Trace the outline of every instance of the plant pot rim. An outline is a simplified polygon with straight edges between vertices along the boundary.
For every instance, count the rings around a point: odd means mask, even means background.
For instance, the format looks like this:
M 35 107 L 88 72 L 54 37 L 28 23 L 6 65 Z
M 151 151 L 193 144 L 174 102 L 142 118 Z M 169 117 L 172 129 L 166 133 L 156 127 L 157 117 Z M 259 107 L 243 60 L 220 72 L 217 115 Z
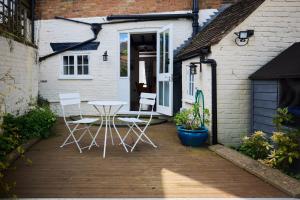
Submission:
M 184 127 L 180 125 L 176 127 L 178 128 L 178 130 L 191 133 L 195 133 L 200 134 L 209 132 L 208 131 L 208 130 L 205 126 L 203 127 L 199 127 L 199 129 L 191 130 L 183 128 Z

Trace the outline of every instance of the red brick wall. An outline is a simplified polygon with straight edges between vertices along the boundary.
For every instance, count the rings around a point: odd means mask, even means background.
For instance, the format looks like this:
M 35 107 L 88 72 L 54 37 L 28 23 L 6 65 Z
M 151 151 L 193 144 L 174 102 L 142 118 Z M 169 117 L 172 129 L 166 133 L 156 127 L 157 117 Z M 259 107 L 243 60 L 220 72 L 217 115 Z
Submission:
M 132 14 L 152 12 L 161 12 L 181 10 L 191 10 L 192 6 L 192 0 L 37 0 L 37 18 L 42 19 L 50 19 L 56 16 L 61 16 L 69 18 L 82 17 L 105 16 L 113 14 Z M 224 3 L 235 2 L 238 0 L 199 0 L 199 5 L 201 9 L 206 8 L 217 8 Z

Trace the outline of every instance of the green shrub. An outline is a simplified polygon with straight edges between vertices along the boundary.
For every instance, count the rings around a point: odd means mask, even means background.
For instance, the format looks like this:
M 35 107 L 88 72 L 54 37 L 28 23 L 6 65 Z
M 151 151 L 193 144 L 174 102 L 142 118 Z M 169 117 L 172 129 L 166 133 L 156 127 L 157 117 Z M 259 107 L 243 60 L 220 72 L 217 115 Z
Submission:
M 50 109 L 49 107 L 38 107 L 33 109 L 24 115 L 16 117 L 10 114 L 8 114 L 4 117 L 2 127 L 4 131 L 3 134 L 5 136 L 18 135 L 19 139 L 23 141 L 34 138 L 45 138 L 49 137 L 50 133 L 50 128 L 52 127 L 56 120 L 56 118 L 54 114 Z
M 249 137 L 247 137 L 247 136 L 243 138 L 242 143 L 238 150 L 244 154 L 249 156 L 253 158 L 254 159 L 265 159 L 268 155 L 270 152 L 272 148 L 272 146 L 269 142 L 264 133 L 260 131 L 256 131 L 254 134 Z
M 274 132 L 272 138 L 272 140 L 276 146 L 276 147 L 264 161 L 264 163 L 274 168 L 280 169 L 284 171 L 289 171 L 290 167 L 295 161 L 296 160 L 300 158 L 300 151 L 298 142 L 294 134 L 295 133 L 290 133 Z
M 199 103 L 195 103 L 191 108 L 187 109 L 183 109 L 175 115 L 174 120 L 177 126 L 183 126 L 185 129 L 190 130 L 195 130 L 200 128 L 198 127 L 202 127 L 209 124 L 209 116 L 210 114 L 208 109 L 204 109 L 204 111 L 203 116 L 197 114 L 199 109 L 200 109 L 200 105 Z

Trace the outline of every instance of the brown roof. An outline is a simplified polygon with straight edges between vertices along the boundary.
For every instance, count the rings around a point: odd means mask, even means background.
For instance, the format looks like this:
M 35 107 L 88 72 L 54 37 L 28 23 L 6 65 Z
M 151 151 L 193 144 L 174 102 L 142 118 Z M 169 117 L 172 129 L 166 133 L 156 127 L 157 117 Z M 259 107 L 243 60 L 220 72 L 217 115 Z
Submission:
M 210 46 L 217 43 L 232 30 L 242 22 L 253 12 L 266 0 L 242 0 L 234 4 L 226 9 L 222 12 L 213 20 L 206 26 L 192 39 L 191 43 L 180 51 L 176 58 L 182 60 L 197 56 L 198 56 L 200 49 L 204 47 Z
M 288 78 L 300 78 L 300 42 L 296 43 L 295 43 L 288 48 L 257 71 L 249 77 L 250 79 L 259 80 L 279 79 Z

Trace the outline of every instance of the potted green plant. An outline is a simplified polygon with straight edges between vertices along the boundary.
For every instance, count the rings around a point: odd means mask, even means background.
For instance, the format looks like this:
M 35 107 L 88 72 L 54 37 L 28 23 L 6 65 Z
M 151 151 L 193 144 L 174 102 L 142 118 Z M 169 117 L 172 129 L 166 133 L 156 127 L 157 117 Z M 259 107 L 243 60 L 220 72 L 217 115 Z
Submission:
M 196 99 L 194 104 L 191 108 L 187 109 L 183 109 L 178 113 L 175 116 L 174 120 L 176 124 L 177 128 L 178 135 L 183 145 L 188 146 L 197 147 L 202 145 L 207 141 L 208 137 L 208 130 L 205 126 L 209 124 L 209 110 L 204 108 L 204 98 L 203 93 L 201 90 L 197 90 L 196 95 Z M 200 103 L 200 99 L 202 99 L 202 106 Z

